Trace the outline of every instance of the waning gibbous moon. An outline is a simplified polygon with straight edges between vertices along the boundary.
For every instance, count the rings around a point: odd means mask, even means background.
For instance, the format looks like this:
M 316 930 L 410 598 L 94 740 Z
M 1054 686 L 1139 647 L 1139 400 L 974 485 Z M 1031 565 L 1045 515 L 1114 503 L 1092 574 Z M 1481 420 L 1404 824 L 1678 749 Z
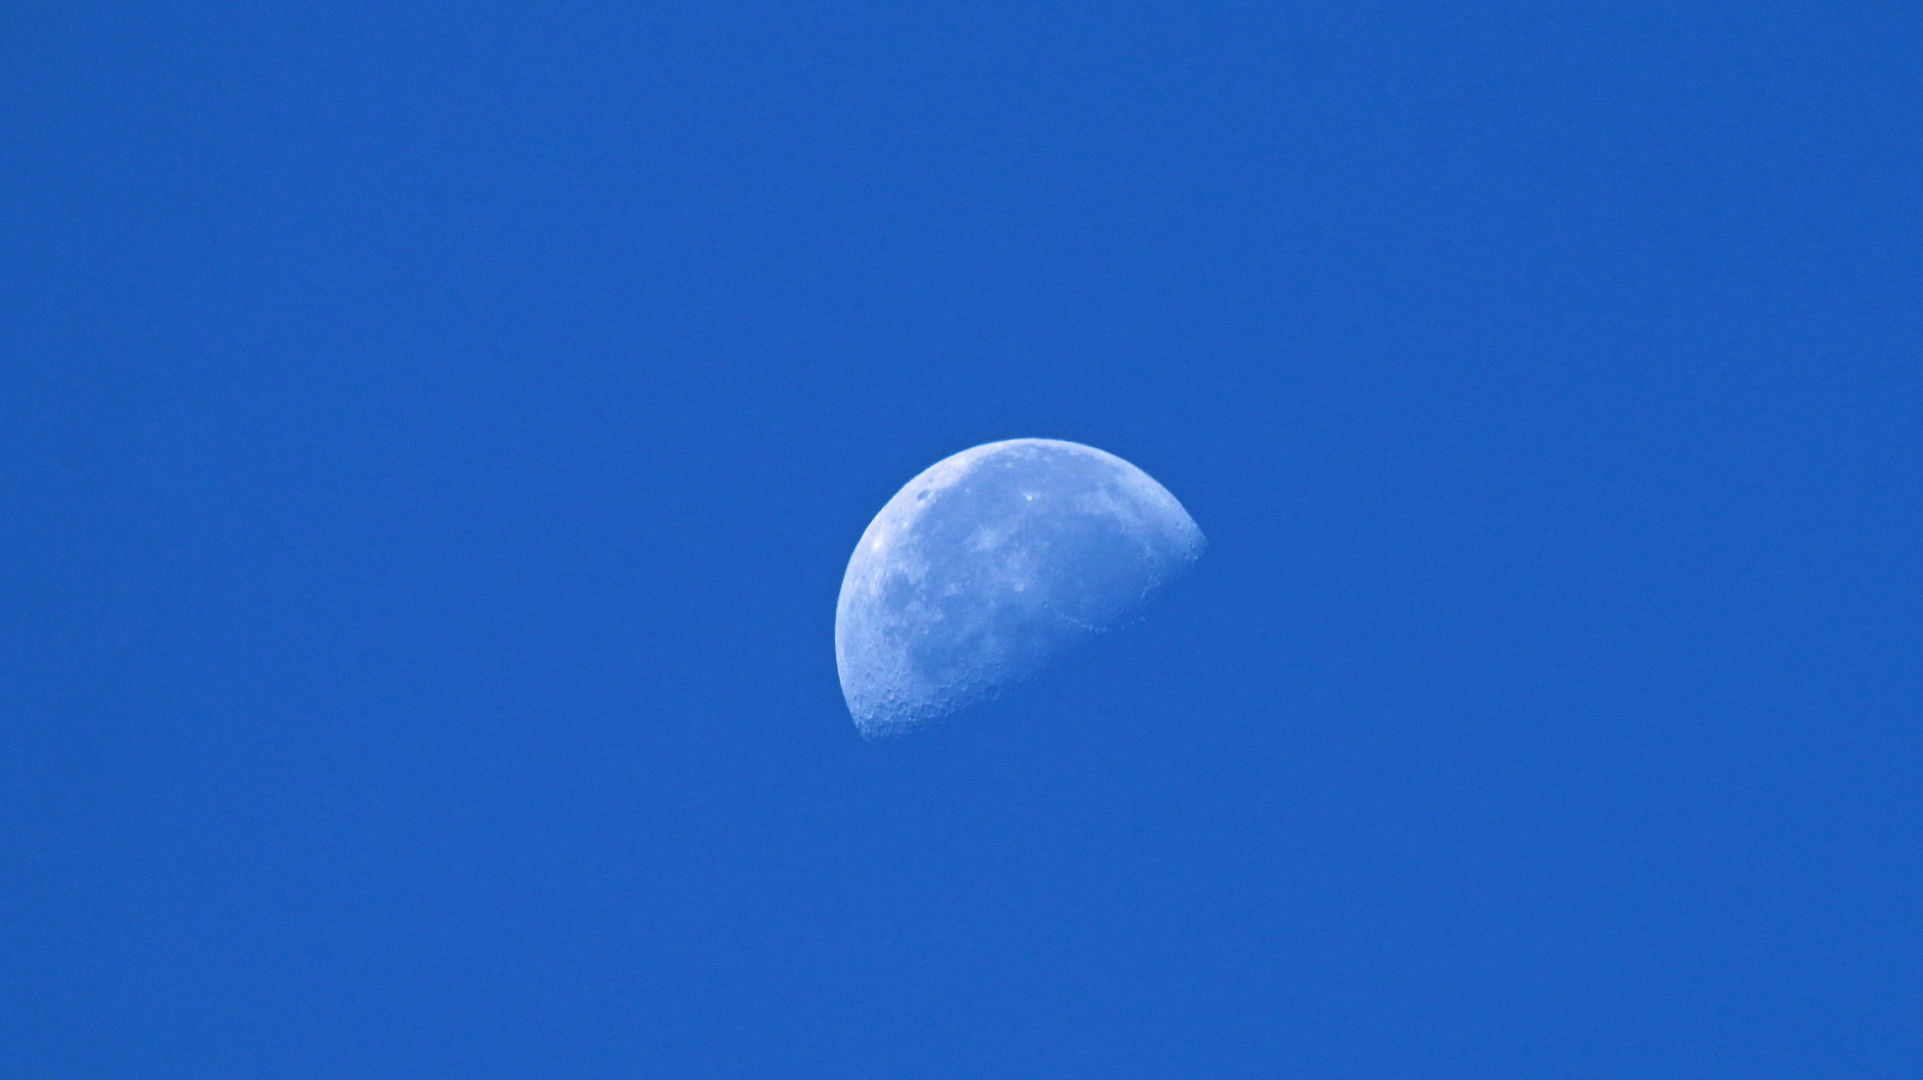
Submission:
M 1063 650 L 1128 620 L 1163 585 L 1181 574 L 1200 556 L 1206 539 L 1179 501 L 1146 473 L 1114 455 L 1077 443 L 1044 439 L 1021 439 L 978 445 L 928 467 L 893 496 L 867 527 L 848 564 L 839 595 L 834 636 L 843 693 L 858 729 L 868 738 L 895 734 L 954 712 L 1034 675 Z

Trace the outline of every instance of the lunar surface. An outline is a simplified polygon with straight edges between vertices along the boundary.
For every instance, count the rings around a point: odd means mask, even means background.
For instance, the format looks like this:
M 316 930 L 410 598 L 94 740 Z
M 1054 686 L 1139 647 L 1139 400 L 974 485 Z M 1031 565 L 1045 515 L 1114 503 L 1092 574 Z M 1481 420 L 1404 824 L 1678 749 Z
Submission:
M 1059 653 L 1130 619 L 1154 593 L 1200 556 L 1205 538 L 1179 502 L 1160 484 L 1132 464 L 1098 449 L 1066 441 L 1022 439 L 975 446 L 935 464 L 904 486 L 868 525 L 847 567 L 836 608 L 836 653 L 843 694 L 863 736 L 892 735 L 954 712 L 1036 674 Z

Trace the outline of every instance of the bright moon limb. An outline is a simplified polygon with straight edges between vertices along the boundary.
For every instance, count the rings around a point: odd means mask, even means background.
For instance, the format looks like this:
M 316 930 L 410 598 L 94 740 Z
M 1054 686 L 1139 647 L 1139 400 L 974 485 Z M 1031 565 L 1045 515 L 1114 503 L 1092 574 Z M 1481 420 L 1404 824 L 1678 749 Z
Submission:
M 938 462 L 904 486 L 869 524 L 847 566 L 836 611 L 836 653 L 841 685 L 857 727 L 867 738 L 895 734 L 954 712 L 1034 675 L 1059 653 L 1130 618 L 1163 585 L 1178 576 L 1200 556 L 1206 539 L 1180 503 L 1154 479 L 1121 458 L 1075 442 L 1021 438 L 974 447 Z

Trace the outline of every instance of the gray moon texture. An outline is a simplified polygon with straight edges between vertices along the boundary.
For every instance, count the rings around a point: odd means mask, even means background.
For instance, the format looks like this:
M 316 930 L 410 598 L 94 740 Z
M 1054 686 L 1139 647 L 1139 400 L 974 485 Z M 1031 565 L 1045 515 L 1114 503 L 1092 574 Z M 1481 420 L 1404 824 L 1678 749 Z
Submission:
M 1085 445 L 1048 439 L 1019 439 L 976 446 L 935 463 L 896 493 L 867 527 L 848 564 L 839 595 L 834 640 L 844 698 L 862 735 L 872 738 L 896 734 L 974 704 L 1038 673 L 1061 652 L 1131 619 L 1158 589 L 1181 574 L 1202 554 L 1205 538 L 1184 508 L 1162 485 L 1122 458 Z

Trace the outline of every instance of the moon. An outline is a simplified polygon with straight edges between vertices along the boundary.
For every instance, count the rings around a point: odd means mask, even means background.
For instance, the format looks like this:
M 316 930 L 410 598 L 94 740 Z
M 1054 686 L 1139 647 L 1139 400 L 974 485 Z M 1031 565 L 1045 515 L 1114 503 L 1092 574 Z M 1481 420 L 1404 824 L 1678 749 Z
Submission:
M 972 705 L 1036 674 L 1063 651 L 1131 619 L 1158 590 L 1193 564 L 1205 546 L 1203 534 L 1176 498 L 1139 468 L 1103 450 L 1067 441 L 1019 438 L 977 446 L 939 461 L 901 488 L 868 525 L 847 565 L 836 610 L 835 645 L 841 688 L 858 729 L 868 739 L 897 734 Z

